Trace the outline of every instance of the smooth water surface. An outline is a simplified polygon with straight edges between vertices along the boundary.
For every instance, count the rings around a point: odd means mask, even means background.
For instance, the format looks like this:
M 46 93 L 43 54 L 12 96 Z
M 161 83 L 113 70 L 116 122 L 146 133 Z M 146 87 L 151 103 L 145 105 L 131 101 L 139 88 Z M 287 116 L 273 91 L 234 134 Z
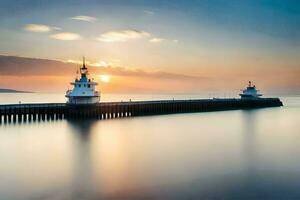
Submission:
M 246 110 L 153 116 L 103 120 L 72 121 L 68 120 L 14 124 L 0 124 L 0 199 L 37 199 L 184 199 L 300 199 L 300 97 L 283 97 L 284 107 Z M 0 94 L 0 103 L 16 101 L 16 94 L 8 95 Z M 34 95 L 39 98 L 39 93 Z M 44 93 L 40 98 L 45 98 Z

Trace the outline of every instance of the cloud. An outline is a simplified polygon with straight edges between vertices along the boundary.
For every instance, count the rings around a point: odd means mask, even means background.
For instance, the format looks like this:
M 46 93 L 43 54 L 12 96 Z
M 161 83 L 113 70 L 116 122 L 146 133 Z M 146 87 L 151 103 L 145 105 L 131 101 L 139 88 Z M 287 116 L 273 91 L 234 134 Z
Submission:
M 75 16 L 70 18 L 70 19 L 75 20 L 84 21 L 93 23 L 94 22 L 98 19 L 96 18 L 91 16 L 87 16 L 82 15 L 78 16 Z
M 54 30 L 61 30 L 61 28 L 59 27 L 50 27 Z
M 101 34 L 97 39 L 98 41 L 105 42 L 125 42 L 129 40 L 138 39 L 148 37 L 152 34 L 149 33 L 144 31 L 141 31 L 132 29 L 130 30 L 112 31 Z
M 70 41 L 71 40 L 77 40 L 81 39 L 81 36 L 79 34 L 70 32 L 62 32 L 60 33 L 54 34 L 50 36 L 51 38 L 59 40 L 66 40 Z
M 66 62 L 68 63 L 77 64 L 82 64 L 82 59 L 81 61 L 79 60 L 68 59 Z
M 149 42 L 154 43 L 160 43 L 164 41 L 169 42 L 178 43 L 179 41 L 175 39 L 172 40 L 168 39 L 161 38 L 155 37 L 156 38 L 151 38 L 149 41 Z
M 139 69 L 130 69 L 123 67 L 116 67 L 108 66 L 110 67 L 105 67 L 101 68 L 101 72 L 104 73 L 111 74 L 116 76 L 133 77 L 155 78 L 160 79 L 172 79 L 190 81 L 195 80 L 200 81 L 206 79 L 208 79 L 208 77 L 203 77 L 188 75 L 173 73 L 166 72 L 162 71 L 151 71 L 153 72 L 146 71 Z
M 220 67 L 215 67 L 211 73 L 203 72 L 204 76 L 199 72 L 194 72 L 190 70 L 186 70 L 187 73 L 191 73 L 191 75 L 164 71 L 146 71 L 139 69 L 135 69 L 124 67 L 117 67 L 106 62 L 109 66 L 105 67 L 105 63 L 101 66 L 95 67 L 91 67 L 92 63 L 88 65 L 91 77 L 99 77 L 100 74 L 108 74 L 113 77 L 111 83 L 107 85 L 109 88 L 100 87 L 102 91 L 117 92 L 153 92 L 157 91 L 190 92 L 201 91 L 222 90 L 227 91 L 234 88 L 240 88 L 242 83 L 249 78 L 249 73 L 251 77 L 256 77 L 256 82 L 264 83 L 264 88 L 268 88 L 274 91 L 285 91 L 285 94 L 295 94 L 299 93 L 300 80 L 299 82 L 300 70 L 297 68 L 287 69 L 283 67 L 274 68 L 271 74 L 266 72 L 270 69 L 260 67 L 255 70 L 241 69 L 241 71 L 230 71 L 224 75 L 223 71 L 220 72 Z M 0 55 L 0 83 L 1 87 L 6 87 L 15 88 L 21 90 L 58 91 L 64 91 L 69 85 L 69 81 L 73 80 L 79 65 L 61 61 L 45 59 L 30 58 L 15 56 L 8 56 Z M 280 82 L 274 82 L 274 79 L 280 79 Z M 70 60 L 69 62 L 76 62 L 76 60 Z
M 83 61 L 75 60 L 67 60 L 66 62 L 54 60 L 33 58 L 22 57 L 16 56 L 8 56 L 0 55 L 0 75 L 19 76 L 73 76 L 78 66 Z M 131 69 L 124 67 L 114 67 L 110 65 L 111 63 L 103 61 L 99 61 L 98 63 L 91 63 L 87 61 L 88 65 L 95 67 L 90 67 L 91 73 L 96 74 L 110 74 L 115 76 L 119 76 L 128 77 L 128 76 L 150 78 L 176 79 L 185 80 L 203 80 L 204 77 L 193 76 L 166 72 L 162 71 L 157 71 L 149 72 L 139 69 Z
M 108 62 L 110 63 L 104 61 L 94 62 L 92 63 L 88 61 L 85 61 L 86 64 L 93 67 L 107 67 L 112 65 L 112 62 Z M 79 64 L 81 65 L 83 61 L 81 60 L 77 60 L 69 59 L 65 62 L 75 64 Z
M 143 10 L 144 13 L 149 16 L 153 16 L 154 14 L 154 12 L 149 10 Z
M 95 63 L 90 63 L 90 66 L 97 67 L 107 67 L 111 65 L 111 63 L 108 63 L 104 61 L 100 61 Z
M 40 24 L 26 24 L 24 27 L 24 28 L 26 31 L 35 32 L 49 32 L 51 29 L 51 27 L 46 25 Z
M 149 40 L 149 42 L 154 43 L 160 43 L 165 39 L 161 38 L 153 38 Z

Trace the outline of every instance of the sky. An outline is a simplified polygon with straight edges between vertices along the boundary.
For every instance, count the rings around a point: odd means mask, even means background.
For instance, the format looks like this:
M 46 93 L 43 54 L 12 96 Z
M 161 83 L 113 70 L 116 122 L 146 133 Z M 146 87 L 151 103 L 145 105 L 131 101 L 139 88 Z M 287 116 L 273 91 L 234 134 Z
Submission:
M 90 68 L 90 76 L 100 83 L 99 89 L 104 92 L 152 92 L 193 93 L 217 91 L 238 91 L 246 85 L 248 80 L 252 80 L 262 90 L 268 93 L 300 94 L 300 1 L 290 0 L 150 0 L 69 0 L 62 1 L 55 0 L 0 0 L 0 88 L 11 88 L 23 90 L 58 92 L 64 92 L 76 75 L 76 70 L 84 55 Z M 100 79 L 103 75 L 110 77 L 108 82 Z

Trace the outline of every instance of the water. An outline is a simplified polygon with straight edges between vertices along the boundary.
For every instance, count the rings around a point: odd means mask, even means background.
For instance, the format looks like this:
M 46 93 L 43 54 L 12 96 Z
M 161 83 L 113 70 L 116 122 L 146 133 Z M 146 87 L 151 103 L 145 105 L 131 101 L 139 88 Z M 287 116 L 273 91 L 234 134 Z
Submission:
M 300 111 L 300 97 L 282 97 L 285 106 L 280 108 L 269 108 L 253 110 L 243 110 L 202 113 L 165 115 L 105 120 L 69 121 L 65 120 L 45 122 L 37 122 L 18 124 L 1 124 L 0 129 L 0 199 L 20 200 L 27 199 L 174 199 L 300 199 L 300 125 L 299 121 Z M 64 98 L 57 94 L 48 95 L 44 94 L 0 94 L 1 103 L 15 103 L 20 99 L 24 102 L 36 102 L 40 99 L 45 102 L 49 98 L 47 102 L 64 101 Z M 172 98 L 175 96 L 135 95 L 129 95 L 125 98 L 142 99 Z M 122 100 L 123 95 L 106 95 L 105 100 Z M 181 95 L 174 98 L 193 98 L 198 96 L 185 96 Z

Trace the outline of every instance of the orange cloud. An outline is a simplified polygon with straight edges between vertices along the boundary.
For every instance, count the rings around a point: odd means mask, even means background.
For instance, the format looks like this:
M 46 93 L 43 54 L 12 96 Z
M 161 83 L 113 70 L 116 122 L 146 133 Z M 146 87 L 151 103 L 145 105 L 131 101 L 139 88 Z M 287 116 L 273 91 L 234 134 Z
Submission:
M 193 75 L 189 74 L 172 73 L 164 71 L 147 71 L 123 67 L 114 67 L 109 65 L 104 67 L 89 67 L 91 78 L 100 83 L 99 87 L 102 92 L 120 92 L 127 93 L 136 92 L 140 93 L 144 92 L 149 93 L 161 92 L 190 93 L 201 92 L 210 93 L 214 91 L 223 91 L 222 94 L 227 91 L 234 91 L 237 95 L 240 89 L 244 87 L 248 80 L 253 80 L 258 87 L 264 93 L 271 91 L 282 93 L 299 93 L 300 83 L 300 69 L 295 68 L 291 69 L 279 68 L 274 68 L 271 74 L 266 68 L 262 68 L 258 71 L 251 68 L 234 68 L 230 70 L 215 68 L 207 69 L 200 72 L 192 72 Z M 20 57 L 12 56 L 0 56 L 0 88 L 8 88 L 24 90 L 63 92 L 69 87 L 69 82 L 75 78 L 78 65 L 66 62 L 52 60 Z M 110 75 L 110 79 L 109 83 L 101 83 L 99 76 L 104 74 Z
M 129 40 L 138 39 L 151 36 L 150 35 L 150 33 L 143 31 L 141 31 L 132 29 L 130 30 L 112 31 L 101 34 L 97 39 L 98 41 L 105 42 L 125 42 Z
M 77 40 L 81 39 L 81 36 L 79 34 L 70 32 L 62 32 L 60 33 L 54 34 L 50 36 L 51 38 L 59 40 L 66 40 L 68 41 L 73 40 Z
M 51 27 L 46 25 L 40 24 L 29 24 L 25 25 L 24 29 L 27 31 L 34 32 L 49 32 L 51 29 Z

